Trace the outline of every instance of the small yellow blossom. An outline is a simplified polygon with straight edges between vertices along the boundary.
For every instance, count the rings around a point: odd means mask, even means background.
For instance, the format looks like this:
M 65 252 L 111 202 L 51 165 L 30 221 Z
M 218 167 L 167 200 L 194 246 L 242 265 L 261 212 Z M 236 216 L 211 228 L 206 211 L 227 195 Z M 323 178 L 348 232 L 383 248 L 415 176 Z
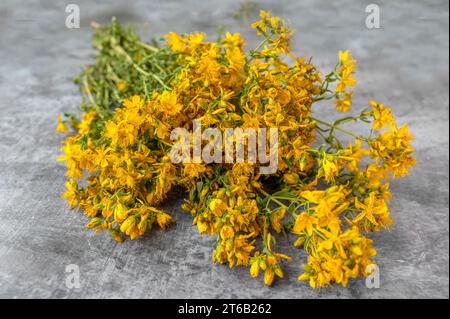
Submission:
M 58 123 L 56 127 L 55 131 L 58 132 L 66 133 L 68 130 L 64 123 L 63 122 L 60 115 L 57 115 L 57 119 Z
M 344 92 L 343 97 L 340 98 L 336 100 L 336 110 L 343 112 L 347 112 L 350 108 L 351 106 L 352 92 Z
M 165 229 L 171 224 L 173 219 L 172 218 L 169 214 L 162 212 L 160 213 L 158 213 L 156 219 L 158 224 L 160 228 Z
M 95 116 L 95 112 L 91 111 L 91 112 L 82 114 L 82 120 L 78 125 L 78 130 L 81 135 L 83 135 L 89 132 L 91 123 L 94 120 Z
M 300 234 L 303 230 L 307 230 L 306 231 L 309 236 L 312 236 L 313 232 L 314 224 L 315 226 L 318 222 L 318 221 L 317 217 L 312 216 L 306 212 L 302 212 L 297 218 L 292 231 L 297 234 Z
M 346 88 L 350 87 L 354 87 L 356 82 L 353 76 L 354 70 L 356 66 L 356 62 L 353 58 L 349 50 L 344 51 L 339 51 L 339 59 L 340 63 L 337 71 L 340 79 L 338 84 L 336 86 L 336 92 L 343 92 Z
M 376 102 L 372 100 L 369 102 L 373 109 L 373 112 L 374 120 L 372 124 L 372 128 L 375 130 L 379 130 L 384 127 L 389 126 L 391 128 L 395 128 L 395 122 L 392 113 L 391 109 L 387 108 L 385 108 L 383 104 Z

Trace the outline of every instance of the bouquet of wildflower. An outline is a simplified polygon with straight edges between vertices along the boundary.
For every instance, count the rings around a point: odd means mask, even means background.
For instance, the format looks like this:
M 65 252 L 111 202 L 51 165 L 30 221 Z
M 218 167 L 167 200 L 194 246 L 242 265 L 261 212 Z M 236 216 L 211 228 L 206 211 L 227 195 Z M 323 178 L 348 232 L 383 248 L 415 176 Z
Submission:
M 79 207 L 91 219 L 86 227 L 97 231 L 107 230 L 115 240 L 134 239 L 155 227 L 167 228 L 174 218 L 159 207 L 173 187 L 182 186 L 189 192 L 182 208 L 193 217 L 193 223 L 201 234 L 215 236 L 216 243 L 212 256 L 214 262 L 237 266 L 250 266 L 250 276 L 257 277 L 262 270 L 265 284 L 271 285 L 275 277 L 283 277 L 281 263 L 292 259 L 276 249 L 276 237 L 292 233 L 296 237 L 295 246 L 304 248 L 309 257 L 298 280 L 308 280 L 312 287 L 324 286 L 334 282 L 346 286 L 349 279 L 368 275 L 376 252 L 368 235 L 392 224 L 387 204 L 390 197 L 388 179 L 404 176 L 415 162 L 410 143 L 412 138 L 406 125 L 397 126 L 390 108 L 371 100 L 357 116 L 344 116 L 330 123 L 316 117 L 311 107 L 318 101 L 333 101 L 337 114 L 349 111 L 355 82 L 354 73 L 356 63 L 349 51 L 339 52 L 339 60 L 331 73 L 323 74 L 307 58 L 295 56 L 290 49 L 292 32 L 281 19 L 261 10 L 261 19 L 252 25 L 262 40 L 257 48 L 244 51 L 244 41 L 238 33 L 220 35 L 216 42 L 207 42 L 201 33 L 181 35 L 172 32 L 166 35 L 164 44 L 142 42 L 131 28 L 124 30 L 115 19 L 108 27 L 97 25 L 93 41 L 97 54 L 95 63 L 87 67 L 76 80 L 82 92 L 81 117 L 66 113 L 64 122 L 59 116 L 57 131 L 71 132 L 63 143 L 61 160 L 67 165 L 67 189 L 63 195 L 71 207 Z M 358 135 L 342 127 L 346 122 L 359 122 L 367 126 L 368 136 Z M 346 146 L 340 141 L 344 135 L 352 139 Z

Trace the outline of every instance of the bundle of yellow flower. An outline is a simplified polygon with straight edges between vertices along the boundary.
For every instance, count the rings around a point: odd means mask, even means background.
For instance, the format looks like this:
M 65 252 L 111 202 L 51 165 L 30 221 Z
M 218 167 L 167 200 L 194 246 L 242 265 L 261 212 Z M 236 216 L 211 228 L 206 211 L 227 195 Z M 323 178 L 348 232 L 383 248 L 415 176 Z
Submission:
M 260 20 L 252 25 L 263 40 L 256 48 L 246 52 L 240 35 L 227 33 L 215 42 L 205 41 L 203 34 L 178 35 L 172 32 L 166 35 L 166 44 L 162 47 L 141 42 L 131 29 L 125 32 L 114 19 L 110 27 L 99 27 L 94 37 L 94 45 L 98 52 L 96 63 L 88 67 L 77 80 L 83 93 L 81 122 L 72 114 L 66 114 L 67 121 L 58 120 L 57 130 L 66 133 L 68 123 L 73 130 L 64 142 L 62 159 L 67 167 L 67 191 L 63 194 L 71 207 L 78 206 L 91 220 L 86 226 L 96 231 L 109 230 L 114 240 L 134 239 L 154 227 L 167 228 L 173 218 L 158 207 L 173 187 L 180 184 L 190 192 L 182 208 L 191 215 L 201 234 L 216 236 L 216 246 L 212 254 L 213 261 L 234 266 L 249 266 L 251 277 L 257 277 L 262 270 L 265 284 L 271 285 L 275 277 L 283 277 L 281 262 L 292 258 L 274 250 L 275 234 L 295 234 L 295 247 L 304 247 L 309 256 L 300 280 L 308 280 L 312 287 L 324 286 L 334 282 L 346 285 L 349 279 L 368 275 L 372 257 L 377 253 L 367 235 L 392 225 L 387 203 L 390 197 L 388 179 L 404 176 L 414 163 L 410 142 L 412 138 L 405 125 L 398 127 L 389 108 L 373 101 L 356 116 L 346 116 L 331 123 L 316 118 L 312 110 L 313 103 L 324 100 L 334 100 L 337 112 L 349 111 L 355 82 L 354 71 L 356 64 L 349 51 L 339 52 L 339 61 L 333 71 L 323 76 L 305 57 L 297 57 L 290 50 L 291 31 L 281 19 L 262 10 Z M 278 141 L 269 148 L 277 148 L 276 169 L 269 175 L 261 174 L 262 161 L 215 162 L 187 161 L 174 162 L 170 154 L 175 142 L 170 134 L 179 127 L 191 131 L 186 143 L 193 145 L 197 132 L 191 130 L 195 121 L 201 121 L 201 128 L 215 128 L 223 132 L 230 128 L 255 129 L 277 128 Z M 365 123 L 370 131 L 369 136 L 361 136 L 342 128 L 343 124 L 350 121 Z M 353 140 L 344 147 L 340 140 L 344 135 Z M 250 143 L 247 135 L 242 141 L 244 147 Z

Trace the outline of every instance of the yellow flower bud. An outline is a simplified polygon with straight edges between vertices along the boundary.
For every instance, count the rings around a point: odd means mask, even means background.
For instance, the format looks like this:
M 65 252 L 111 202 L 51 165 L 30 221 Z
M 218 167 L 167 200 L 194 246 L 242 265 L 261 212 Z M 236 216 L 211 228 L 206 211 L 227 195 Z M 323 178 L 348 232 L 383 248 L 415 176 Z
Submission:
M 116 241 L 116 242 L 121 243 L 123 242 L 123 238 L 122 238 L 117 230 L 115 230 L 111 229 L 110 232 L 111 237 Z
M 96 217 L 92 219 L 91 220 L 86 226 L 86 228 L 90 229 L 94 228 L 98 226 L 102 223 L 102 219 L 97 217 Z
M 251 265 L 250 270 L 250 275 L 254 278 L 256 278 L 259 274 L 260 267 L 259 265 L 259 261 L 258 260 L 254 261 Z
M 276 266 L 274 270 L 275 274 L 280 278 L 283 278 L 284 274 L 282 270 L 279 266 Z
M 305 241 L 305 237 L 301 236 L 303 237 L 299 237 L 294 243 L 294 246 L 298 248 L 299 248 L 303 245 Z
M 292 185 L 297 183 L 298 181 L 298 175 L 294 173 L 290 174 L 288 173 L 283 175 L 283 180 L 288 184 Z
M 275 273 L 274 273 L 273 269 L 269 267 L 269 268 L 266 269 L 264 273 L 264 281 L 265 285 L 270 286 L 272 283 L 273 282 Z

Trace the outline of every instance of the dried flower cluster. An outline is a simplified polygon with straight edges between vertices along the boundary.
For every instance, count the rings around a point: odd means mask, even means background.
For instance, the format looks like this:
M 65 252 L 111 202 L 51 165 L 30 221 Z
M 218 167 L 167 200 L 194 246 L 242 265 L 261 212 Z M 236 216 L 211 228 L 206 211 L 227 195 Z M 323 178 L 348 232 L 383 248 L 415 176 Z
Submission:
M 215 236 L 217 240 L 212 256 L 214 262 L 237 266 L 249 266 L 251 276 L 256 277 L 262 271 L 265 284 L 271 285 L 275 277 L 283 277 L 281 263 L 292 258 L 276 251 L 276 235 L 292 233 L 296 236 L 295 247 L 304 247 L 309 257 L 299 280 L 308 280 L 311 287 L 321 287 L 334 282 L 346 286 L 349 279 L 368 275 L 368 267 L 376 253 L 368 234 L 392 225 L 387 203 L 390 197 L 388 179 L 404 176 L 413 164 L 411 137 L 406 125 L 398 127 L 390 110 L 382 104 L 372 101 L 357 116 L 346 116 L 331 123 L 315 118 L 312 108 L 314 103 L 325 100 L 334 101 L 337 112 L 348 112 L 355 83 L 354 72 L 356 64 L 349 51 L 339 52 L 339 60 L 333 71 L 324 76 L 307 58 L 295 56 L 290 49 L 292 32 L 281 19 L 262 10 L 260 20 L 252 25 L 262 41 L 254 50 L 244 51 L 244 42 L 238 33 L 221 35 L 216 42 L 208 42 L 201 33 L 181 35 L 172 32 L 165 36 L 165 46 L 142 43 L 131 29 L 125 31 L 114 19 L 110 27 L 98 27 L 93 42 L 98 54 L 95 63 L 84 70 L 77 80 L 83 93 L 81 120 L 74 115 L 65 113 L 66 120 L 59 119 L 57 131 L 68 132 L 68 125 L 73 129 L 63 144 L 61 160 L 66 163 L 68 179 L 64 196 L 71 207 L 80 207 L 91 220 L 86 226 L 97 231 L 108 230 L 115 240 L 134 239 L 154 227 L 167 228 L 174 218 L 158 207 L 173 187 L 179 185 L 185 187 L 189 193 L 182 208 L 191 215 L 200 233 Z M 192 131 L 192 122 L 199 119 L 204 127 L 227 128 L 278 128 L 278 169 L 274 175 L 259 175 L 259 163 L 172 163 L 168 154 L 174 142 L 169 138 L 171 130 L 182 127 Z M 361 122 L 368 126 L 368 136 L 360 136 L 341 127 L 346 122 Z M 340 140 L 344 135 L 352 140 L 344 146 Z

